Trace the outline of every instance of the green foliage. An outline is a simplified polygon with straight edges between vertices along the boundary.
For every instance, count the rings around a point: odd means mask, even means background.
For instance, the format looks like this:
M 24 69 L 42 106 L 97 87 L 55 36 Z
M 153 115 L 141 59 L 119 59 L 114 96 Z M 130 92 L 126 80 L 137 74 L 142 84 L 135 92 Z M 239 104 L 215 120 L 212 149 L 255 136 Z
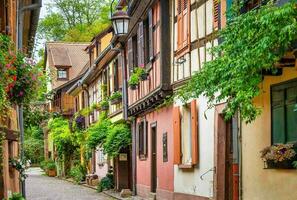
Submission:
M 64 20 L 63 15 L 59 13 L 50 13 L 50 14 L 45 17 L 45 18 L 40 20 L 38 27 L 39 34 L 40 33 L 41 33 L 44 39 L 49 40 L 59 41 L 63 39 L 67 31 Z
M 119 91 L 113 93 L 112 94 L 109 98 L 110 101 L 117 100 L 122 98 L 122 93 Z
M 60 159 L 63 155 L 68 156 L 72 154 L 77 147 L 74 140 L 74 136 L 70 131 L 69 124 L 67 120 L 61 117 L 56 117 L 58 118 L 53 118 L 49 120 L 48 124 L 49 132 L 57 149 L 57 152 Z
M 46 168 L 48 170 L 55 170 L 56 169 L 56 165 L 54 161 L 52 160 L 48 160 L 46 163 L 45 169 Z
M 85 167 L 81 165 L 77 165 L 73 167 L 72 167 L 70 171 L 70 176 L 74 179 L 76 183 L 80 183 L 80 182 L 85 180 L 87 172 L 87 171 L 86 167 Z
M 37 139 L 32 137 L 27 139 L 24 142 L 24 151 L 26 159 L 30 160 L 32 164 L 40 163 L 44 158 L 44 141 L 40 139 Z
M 113 174 L 109 173 L 106 176 L 101 179 L 97 186 L 97 191 L 99 192 L 103 192 L 101 191 L 112 189 L 114 187 Z
M 134 87 L 132 86 L 137 86 L 138 85 L 140 81 L 139 76 L 138 74 L 134 72 L 135 73 L 132 73 L 128 81 L 129 86 L 132 87 L 130 86 Z
M 227 101 L 227 106 L 224 111 L 226 119 L 230 119 L 238 110 L 243 120 L 247 122 L 251 122 L 260 114 L 261 110 L 253 104 L 253 99 L 260 94 L 260 84 L 262 80 L 262 70 L 275 70 L 275 64 L 284 54 L 289 47 L 297 38 L 297 24 L 296 20 L 297 14 L 295 3 L 288 3 L 281 7 L 277 7 L 271 3 L 241 15 L 233 14 L 232 19 L 225 28 L 221 30 L 218 36 L 222 39 L 222 43 L 217 46 L 212 48 L 211 52 L 215 59 L 205 63 L 200 72 L 195 74 L 178 96 L 184 100 L 192 98 L 196 98 L 202 95 L 206 96 L 208 99 L 209 108 L 214 107 L 215 104 L 223 101 Z
M 106 100 L 102 100 L 99 105 L 100 105 L 100 109 L 104 110 L 105 109 L 109 107 L 109 103 L 108 100 L 104 99 Z
M 71 42 L 89 42 L 94 36 L 107 27 L 110 23 L 109 17 L 110 7 L 111 0 L 80 0 L 76 1 L 62 0 L 55 0 L 47 6 L 49 13 L 45 18 L 41 20 L 38 29 L 38 33 L 42 38 L 46 38 L 48 40 L 61 40 Z
M 125 123 L 116 123 L 109 127 L 108 132 L 108 134 L 105 143 L 103 144 L 104 152 L 108 155 L 112 157 L 116 157 L 119 153 L 121 149 L 128 147 L 131 143 L 131 134 L 129 126 Z
M 47 160 L 44 160 L 40 162 L 40 168 L 44 170 L 46 170 L 47 162 Z
M 13 192 L 12 197 L 11 197 L 7 200 L 25 200 L 25 198 L 21 195 L 23 194 L 18 193 L 14 193 Z
M 102 113 L 98 122 L 90 126 L 87 130 L 88 135 L 87 140 L 87 147 L 90 149 L 94 149 L 98 146 L 103 144 L 105 141 L 107 136 L 108 130 L 111 125 L 111 123 L 109 119 L 107 119 L 106 114 L 107 113 Z

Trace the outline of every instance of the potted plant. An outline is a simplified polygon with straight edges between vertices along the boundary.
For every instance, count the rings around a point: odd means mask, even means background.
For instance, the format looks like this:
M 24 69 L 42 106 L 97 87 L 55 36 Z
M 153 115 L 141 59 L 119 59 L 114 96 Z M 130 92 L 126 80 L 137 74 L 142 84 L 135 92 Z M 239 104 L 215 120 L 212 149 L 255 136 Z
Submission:
M 92 111 L 96 110 L 98 110 L 96 111 L 100 110 L 100 105 L 96 103 L 93 103 L 91 106 L 91 110 L 94 110 Z
M 137 87 L 139 83 L 139 78 L 137 74 L 135 73 L 133 73 L 130 77 L 129 81 L 128 82 L 130 89 L 135 90 L 136 90 Z
M 106 100 L 102 100 L 100 103 L 100 108 L 103 112 L 104 111 L 108 110 L 109 106 L 109 102 Z
M 278 145 L 274 145 L 264 148 L 261 152 L 261 157 L 265 162 L 267 166 L 268 169 L 293 169 L 293 162 L 296 158 L 296 153 L 294 149 L 294 145 L 292 144 L 276 144 Z
M 115 92 L 111 95 L 109 99 L 111 103 L 111 105 L 114 105 L 120 103 L 122 100 L 122 93 L 120 91 L 116 91 L 118 92 Z
M 54 161 L 52 160 L 51 160 L 47 162 L 46 171 L 47 171 L 47 175 L 50 177 L 55 177 L 56 175 L 56 165 Z
M 138 76 L 141 81 L 143 81 L 147 80 L 148 76 L 148 72 L 142 67 L 137 67 L 135 70 L 135 72 Z

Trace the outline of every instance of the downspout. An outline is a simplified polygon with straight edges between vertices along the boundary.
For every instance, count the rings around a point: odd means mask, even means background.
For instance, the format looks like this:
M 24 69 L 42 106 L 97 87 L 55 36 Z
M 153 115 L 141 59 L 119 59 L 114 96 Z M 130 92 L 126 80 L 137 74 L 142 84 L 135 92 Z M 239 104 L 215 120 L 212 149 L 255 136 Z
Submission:
M 243 182 L 242 173 L 243 169 L 242 168 L 243 164 L 242 159 L 242 126 L 243 122 L 241 116 L 239 115 L 238 117 L 240 122 L 239 133 L 238 139 L 239 141 L 239 200 L 242 200 L 243 198 Z
M 239 200 L 239 189 L 240 171 L 239 172 L 240 164 L 240 153 L 241 149 L 240 136 L 240 129 L 238 121 L 239 120 L 238 115 L 237 113 L 232 119 L 232 134 L 233 148 L 232 146 L 233 152 L 232 173 L 233 179 L 232 177 L 233 183 L 232 182 L 233 188 L 233 193 L 232 191 L 233 200 Z
M 18 2 L 17 0 L 17 49 L 22 50 L 23 48 L 23 25 L 24 11 L 28 10 L 32 10 L 39 9 L 42 5 L 42 0 L 38 0 L 38 3 L 26 6 L 23 6 L 23 0 L 19 0 Z M 24 158 L 24 128 L 23 109 L 23 104 L 19 104 L 17 109 L 18 115 L 19 123 L 18 123 L 20 131 L 20 157 L 22 161 Z M 26 198 L 25 180 L 20 179 L 20 186 L 23 197 Z

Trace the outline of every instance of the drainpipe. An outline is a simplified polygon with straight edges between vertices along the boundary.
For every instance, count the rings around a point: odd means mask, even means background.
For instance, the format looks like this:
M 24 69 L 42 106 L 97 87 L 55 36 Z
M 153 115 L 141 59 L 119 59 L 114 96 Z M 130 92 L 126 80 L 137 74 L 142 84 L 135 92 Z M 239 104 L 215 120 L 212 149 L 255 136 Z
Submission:
M 128 99 L 127 90 L 128 92 L 127 87 L 127 76 L 125 68 L 126 64 L 125 53 L 125 48 L 123 48 L 121 49 L 122 61 L 122 75 L 123 87 L 122 91 L 123 97 L 123 109 L 124 119 L 127 120 L 128 118 Z
M 238 118 L 238 114 L 236 114 L 235 117 L 232 118 L 232 132 L 233 150 L 233 160 L 232 165 L 233 187 L 233 200 L 239 200 L 239 184 L 240 174 L 239 170 L 240 152 L 240 145 L 241 145 L 239 137 L 240 136 L 239 129 Z
M 23 25 L 24 11 L 31 10 L 40 9 L 42 5 L 42 0 L 38 0 L 38 3 L 25 6 L 23 4 L 23 0 L 19 0 L 18 2 L 17 0 L 17 48 L 20 50 L 24 49 L 23 48 Z M 18 116 L 19 120 L 20 138 L 20 157 L 22 161 L 24 158 L 24 128 L 23 109 L 23 104 L 19 104 L 21 105 L 18 105 Z M 25 180 L 20 179 L 20 181 L 21 191 L 24 198 L 26 198 L 25 181 Z

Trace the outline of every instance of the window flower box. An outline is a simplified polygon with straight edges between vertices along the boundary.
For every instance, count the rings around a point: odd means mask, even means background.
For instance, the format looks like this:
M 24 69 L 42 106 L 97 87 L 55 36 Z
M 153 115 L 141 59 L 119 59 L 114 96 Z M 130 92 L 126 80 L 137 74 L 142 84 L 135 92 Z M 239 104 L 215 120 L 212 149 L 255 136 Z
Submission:
M 100 102 L 100 107 L 101 111 L 107 111 L 109 108 L 109 102 L 106 100 L 104 100 Z
M 122 102 L 122 93 L 120 91 L 116 91 L 118 92 L 115 92 L 111 95 L 109 99 L 112 106 L 113 105 L 118 104 Z
M 269 169 L 295 169 L 293 165 L 293 160 L 286 160 L 279 162 L 275 162 L 272 160 L 267 160 L 266 163 L 266 168 Z
M 296 153 L 294 149 L 294 145 L 292 144 L 277 144 L 264 148 L 261 152 L 261 158 L 264 160 L 266 169 L 294 169 L 293 160 L 294 162 L 297 158 Z

